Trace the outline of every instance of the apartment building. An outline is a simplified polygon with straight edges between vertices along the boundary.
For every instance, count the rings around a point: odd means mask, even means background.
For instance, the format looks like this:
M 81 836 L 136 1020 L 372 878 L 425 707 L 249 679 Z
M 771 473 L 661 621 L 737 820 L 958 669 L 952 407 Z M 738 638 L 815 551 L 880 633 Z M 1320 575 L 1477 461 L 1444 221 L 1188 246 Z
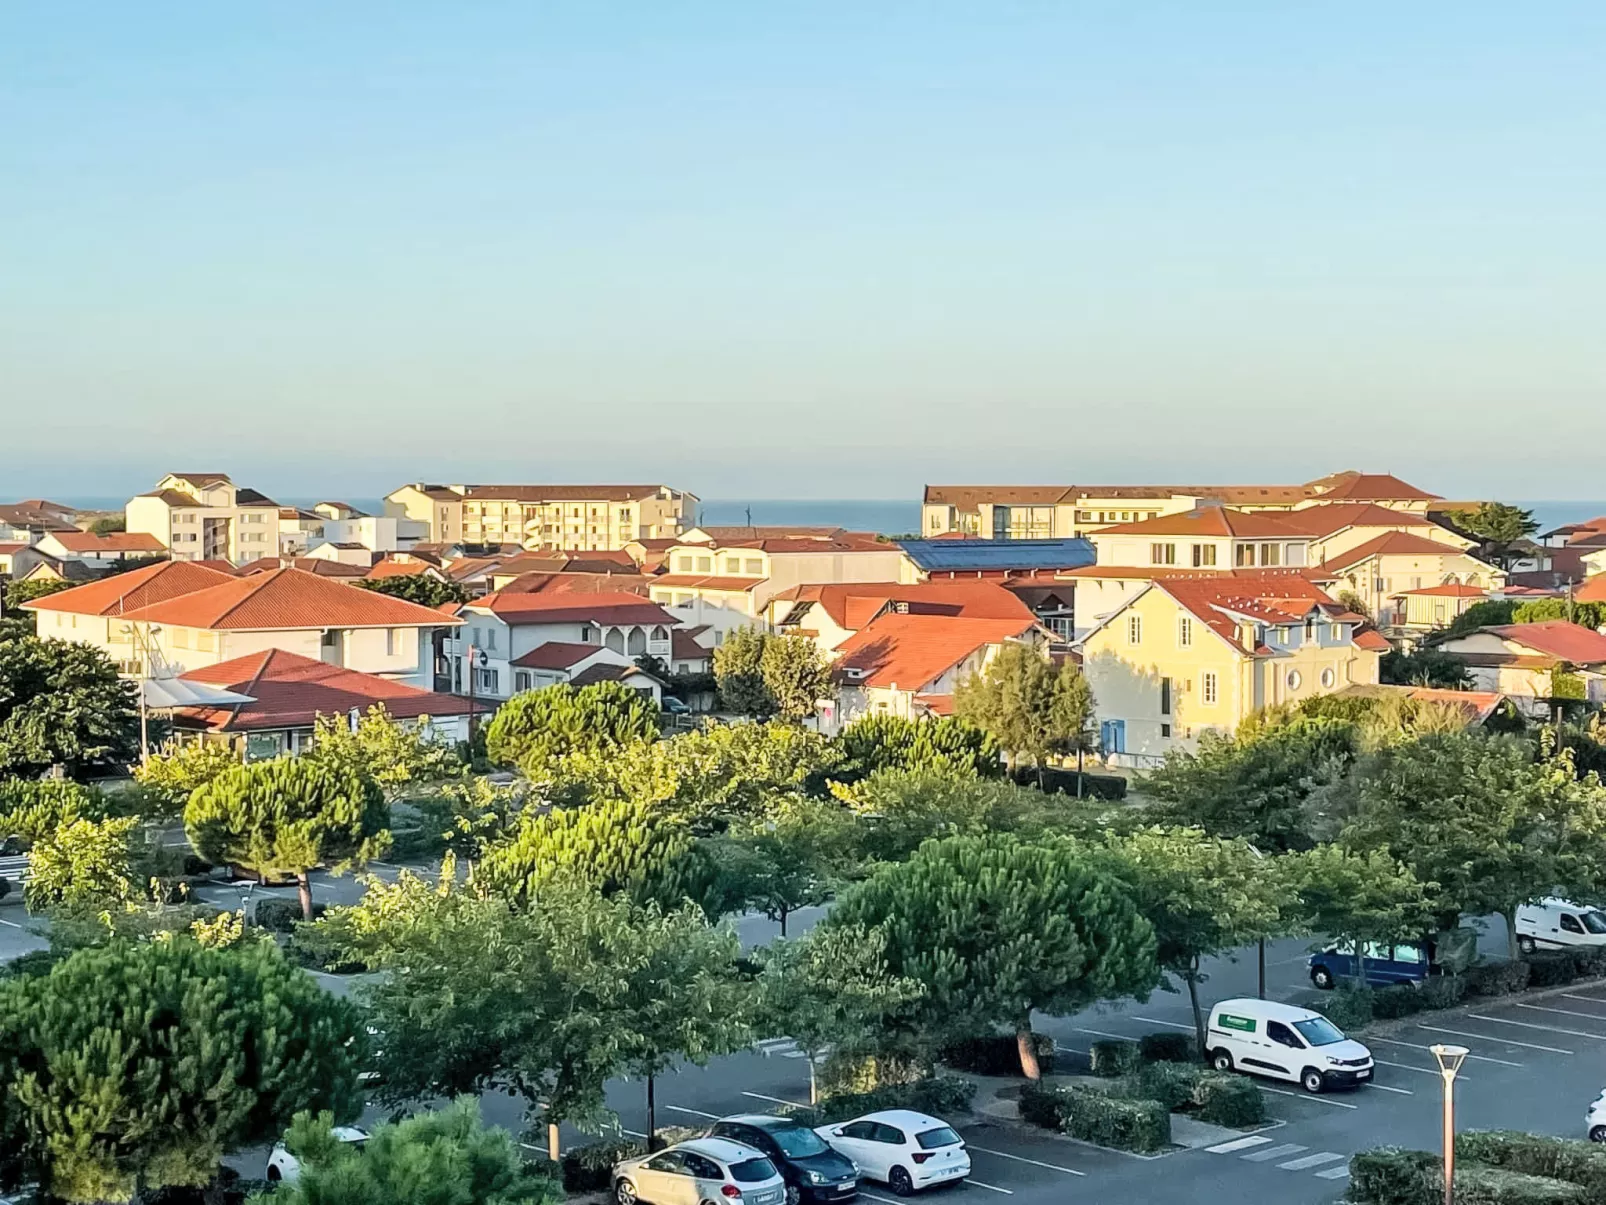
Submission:
M 620 549 L 639 539 L 678 538 L 691 526 L 699 499 L 692 494 L 663 485 L 437 485 L 414 483 L 392 492 L 385 500 L 386 515 L 428 523 L 427 542 L 516 543 L 523 547 L 591 551 Z
M 256 490 L 235 485 L 225 473 L 183 473 L 166 475 L 151 492 L 131 498 L 125 508 L 125 526 L 128 533 L 149 533 L 178 561 L 225 560 L 238 566 L 266 556 L 280 555 L 280 506 Z

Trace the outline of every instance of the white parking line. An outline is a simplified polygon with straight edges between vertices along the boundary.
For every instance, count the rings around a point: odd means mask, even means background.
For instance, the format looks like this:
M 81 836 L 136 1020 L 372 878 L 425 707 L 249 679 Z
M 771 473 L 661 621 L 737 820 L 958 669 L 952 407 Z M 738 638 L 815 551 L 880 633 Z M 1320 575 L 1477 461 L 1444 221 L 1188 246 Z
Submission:
M 880 1196 L 860 1188 L 859 1195 L 868 1199 L 884 1203 L 884 1205 L 905 1205 L 899 1199 Z
M 1104 1031 L 1076 1027 L 1072 1027 L 1075 1032 L 1083 1033 L 1114 1040 L 1137 1042 L 1139 1039 L 1125 1035 L 1111 1033 Z
M 967 1149 L 993 1155 L 1015 1161 L 1078 1176 L 1086 1176 L 1085 1172 L 1060 1165 L 1044 1162 L 989 1148 L 983 1148 L 967 1143 Z
M 1478 1014 L 1469 1014 L 1467 1019 L 1472 1019 L 1535 1030 L 1557 1033 L 1564 1035 L 1606 1041 L 1606 1035 L 1596 1034 L 1553 1026 L 1524 1022 Z
M 627 1129 L 621 1128 L 621 1132 L 632 1137 L 645 1139 L 647 1134 Z
M 1430 1032 L 1447 1034 L 1490 1042 L 1560 1054 L 1570 1055 L 1575 1052 L 1548 1046 L 1514 1040 L 1483 1033 L 1475 1033 L 1419 1024 L 1417 1028 Z
M 1273 1140 L 1262 1136 L 1250 1136 L 1243 1138 L 1232 1140 L 1218 1145 L 1205 1148 L 1210 1153 L 1228 1153 L 1266 1144 Z
M 1372 1043 L 1380 1043 L 1404 1047 L 1412 1049 L 1431 1052 L 1431 1047 L 1425 1045 L 1405 1042 L 1372 1035 L 1368 1035 L 1368 1041 Z M 1485 1062 L 1516 1068 L 1523 1068 L 1526 1064 L 1485 1056 L 1469 1054 L 1467 1059 Z
M 773 1103 L 795 1107 L 810 1107 L 802 1102 L 793 1101 L 744 1090 L 741 1094 L 748 1097 Z
M 1306 1093 L 1268 1087 L 1264 1085 L 1259 1085 L 1262 1091 L 1283 1095 L 1299 1099 L 1305 1099 L 1315 1103 L 1320 1103 L 1354 1110 L 1360 1107 L 1350 1103 L 1334 1100 L 1328 1097 Z
M 1414 1095 L 1413 1091 L 1383 1085 L 1374 1082 L 1364 1085 L 1365 1088 L 1380 1090 L 1397 1094 L 1410 1095 Z
M 1006 1195 L 1014 1195 L 1014 1190 L 1007 1189 L 995 1186 L 967 1177 L 963 1182 L 967 1184 L 986 1189 Z
M 1513 1007 L 1529 1010 L 1588 1019 L 1606 1021 L 1606 1017 L 1598 1013 L 1591 1013 L 1575 1010 L 1552 1008 L 1515 1003 Z
M 1374 1055 L 1374 1062 L 1380 1065 L 1426 1074 L 1438 1078 L 1440 1073 L 1431 1069 L 1377 1059 Z M 1463 1082 L 1467 1077 L 1458 1074 L 1456 1082 Z
M 1603 1006 L 1606 1006 L 1606 999 L 1584 995 L 1569 993 L 1560 993 L 1559 995 L 1563 998 L 1587 1002 Z
M 695 1116 L 717 1120 L 719 1116 L 718 1114 L 672 1105 L 664 1105 L 663 1107 L 669 1110 L 684 1113 Z
M 21 930 L 25 928 L 23 925 L 13 922 L 5 920 L 0 920 L 0 924 Z
M 1146 1023 L 1170 1027 L 1194 1033 L 1193 1025 L 1134 1015 L 1132 1019 Z

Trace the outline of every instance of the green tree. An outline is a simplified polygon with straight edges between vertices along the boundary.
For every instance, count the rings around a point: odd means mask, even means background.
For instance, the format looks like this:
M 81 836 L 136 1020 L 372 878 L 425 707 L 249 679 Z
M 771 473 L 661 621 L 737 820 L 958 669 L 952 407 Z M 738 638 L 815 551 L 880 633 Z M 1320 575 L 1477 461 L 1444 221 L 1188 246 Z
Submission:
M 1482 541 L 1482 552 L 1503 567 L 1509 568 L 1511 561 L 1515 559 L 1513 546 L 1524 541 L 1539 529 L 1531 512 L 1508 504 L 1493 502 L 1481 502 L 1474 509 L 1450 512 L 1449 517 L 1454 524 L 1469 535 Z
M 777 704 L 766 682 L 763 669 L 763 660 L 767 645 L 766 635 L 752 626 L 727 631 L 725 640 L 713 650 L 714 671 L 722 708 L 728 711 L 767 719 L 776 713 Z
M 986 731 L 958 717 L 939 717 L 914 720 L 889 714 L 874 713 L 856 721 L 843 730 L 836 739 L 845 763 L 832 777 L 841 782 L 854 782 L 882 769 L 913 770 L 937 765 L 949 766 L 985 777 L 997 776 L 1002 772 L 1001 754 L 997 741 Z
M 1093 747 L 1093 697 L 1085 677 L 1069 659 L 1057 667 L 1038 651 L 1021 644 L 1005 644 L 984 671 L 963 681 L 955 693 L 955 715 L 991 733 L 1017 766 L 1026 757 L 1038 768 L 1040 786 L 1049 756 L 1083 752 Z
M 0 980 L 0 1076 L 8 1090 L 0 1111 L 12 1140 L 12 1176 L 36 1178 L 46 1195 L 71 1202 L 128 1202 L 145 1189 L 209 1184 L 227 1152 L 272 1139 L 298 1110 L 328 1108 L 343 1121 L 355 1118 L 361 1106 L 356 1082 L 365 1034 L 351 1004 L 323 991 L 303 972 L 290 966 L 271 942 L 254 941 L 224 950 L 204 949 L 186 938 L 157 943 L 113 945 L 76 952 L 44 974 Z
M 101 791 L 69 781 L 48 780 L 0 779 L 0 840 L 14 836 L 30 846 L 54 833 L 58 828 L 80 819 L 101 820 L 111 814 L 109 803 Z
M 1040 1078 L 1032 1037 L 1031 1012 L 1072 1013 L 1100 999 L 1147 993 L 1158 981 L 1155 934 L 1121 883 L 1084 850 L 1067 842 L 1027 843 L 1005 834 L 927 842 L 908 862 L 881 866 L 871 878 L 840 897 L 825 925 L 878 927 L 886 931 L 888 970 L 921 983 L 926 993 L 923 1010 L 929 1031 L 968 1034 L 995 1024 L 1008 1025 L 1016 1033 L 1025 1076 Z
M 837 927 L 823 926 L 798 941 L 780 941 L 757 952 L 761 965 L 761 1016 L 768 1032 L 789 1035 L 809 1059 L 811 1105 L 819 1100 L 817 1069 L 828 1056 L 844 1062 L 880 1051 L 895 1017 L 925 994 L 918 981 L 894 975 L 888 968 L 886 933 L 878 929 L 850 925 Z
M 303 757 L 238 766 L 196 789 L 184 811 L 186 834 L 196 851 L 210 862 L 236 864 L 261 874 L 287 873 L 296 875 L 304 919 L 313 918 L 309 871 L 323 864 L 338 874 L 382 855 L 389 848 L 388 814 L 381 791 L 371 778 L 346 766 L 322 764 Z
M 30 873 L 24 889 L 26 907 L 33 913 L 60 906 L 72 910 L 117 908 L 144 895 L 146 885 L 139 881 L 134 850 L 138 821 L 132 818 L 97 821 L 79 818 L 58 827 L 34 843 L 29 858 Z
M 17 610 L 25 604 L 72 587 L 73 583 L 65 580 L 34 579 L 30 581 L 13 580 L 6 584 L 3 594 L 3 609 L 8 612 Z
M 617 682 L 604 682 L 576 689 L 564 684 L 518 694 L 500 707 L 486 731 L 487 756 L 497 764 L 518 766 L 534 779 L 545 777 L 556 759 L 578 752 L 609 754 L 634 744 L 654 740 L 659 734 L 659 713 L 650 700 Z
M 1431 648 L 1425 647 L 1409 653 L 1393 650 L 1384 654 L 1380 661 L 1380 678 L 1383 683 L 1457 690 L 1471 689 L 1472 679 L 1466 662 L 1457 656 Z
M 832 695 L 830 671 L 813 640 L 801 635 L 765 636 L 760 661 L 760 673 L 775 712 L 782 720 L 795 724 L 816 714 L 819 702 Z
M 100 650 L 82 643 L 28 638 L 0 643 L 0 773 L 29 779 L 60 763 L 74 777 L 96 763 L 131 761 L 138 755 L 140 727 L 134 686 L 119 677 L 115 665 Z
M 465 588 L 455 581 L 443 580 L 427 572 L 374 579 L 358 579 L 352 583 L 357 587 L 433 608 L 449 603 L 461 604 L 468 601 L 469 595 Z
M 1296 915 L 1294 929 L 1325 936 L 1346 945 L 1373 942 L 1418 941 L 1434 927 L 1433 898 L 1439 884 L 1421 881 L 1385 850 L 1354 851 L 1335 845 L 1324 845 L 1279 859 L 1275 877 L 1293 898 L 1288 910 Z
M 1153 828 L 1141 830 L 1109 845 L 1114 870 L 1127 883 L 1142 912 L 1153 925 L 1160 967 L 1186 984 L 1200 1053 L 1206 1049 L 1205 1017 L 1200 1005 L 1198 987 L 1205 979 L 1201 961 L 1278 934 L 1286 923 L 1280 907 L 1281 891 L 1265 857 L 1243 840 L 1209 836 L 1197 828 Z
M 463 1096 L 444 1109 L 422 1112 L 400 1121 L 376 1126 L 363 1150 L 337 1140 L 330 1131 L 336 1120 L 332 1113 L 298 1113 L 286 1136 L 286 1146 L 302 1166 L 297 1182 L 251 1199 L 251 1205 L 557 1205 L 564 1199 L 561 1182 L 525 1162 L 512 1137 L 503 1129 L 484 1126 L 477 1100 Z
M 472 870 L 489 849 L 513 836 L 526 803 L 525 792 L 519 784 L 497 784 L 484 777 L 473 776 L 443 783 L 437 793 L 410 800 L 408 804 L 419 815 L 422 825 L 439 840 L 443 848 Z
M 1562 620 L 1595 630 L 1606 625 L 1606 603 L 1589 601 L 1579 602 L 1565 598 L 1544 598 L 1522 603 L 1516 606 L 1512 614 L 1513 622 L 1521 624 Z
M 841 876 L 850 868 L 855 825 L 851 813 L 836 801 L 800 797 L 777 800 L 767 820 L 746 824 L 713 844 L 712 849 L 724 878 L 726 900 L 757 910 L 779 923 L 781 936 L 786 936 L 789 916 L 798 909 L 816 906 L 830 899 Z
M 195 789 L 241 764 L 240 754 L 227 744 L 213 741 L 192 741 L 184 744 L 172 745 L 133 768 L 133 777 L 144 789 L 148 803 L 145 811 L 150 819 L 178 819 Z
M 312 749 L 301 756 L 320 763 L 343 767 L 367 774 L 385 791 L 393 796 L 414 785 L 443 781 L 463 773 L 464 766 L 453 744 L 437 735 L 423 718 L 413 725 L 403 725 L 391 717 L 383 704 L 376 703 L 363 714 L 354 730 L 347 715 L 320 716 L 316 717 Z
M 97 518 L 90 523 L 88 529 L 91 533 L 101 535 L 124 532 L 126 528 L 125 516 L 120 514 L 108 514 Z
M 1453 620 L 1445 631 L 1447 636 L 1463 635 L 1483 627 L 1508 625 L 1514 622 L 1513 616 L 1518 603 L 1507 600 L 1485 600 L 1473 604 Z

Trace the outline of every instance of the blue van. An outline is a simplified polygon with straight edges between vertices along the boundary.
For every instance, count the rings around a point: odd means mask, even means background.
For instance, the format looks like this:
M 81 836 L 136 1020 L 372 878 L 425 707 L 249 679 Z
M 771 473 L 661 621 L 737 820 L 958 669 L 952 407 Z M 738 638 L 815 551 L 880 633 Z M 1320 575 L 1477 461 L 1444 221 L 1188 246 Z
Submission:
M 1426 949 L 1420 944 L 1364 943 L 1358 958 L 1355 943 L 1336 943 L 1309 957 L 1308 965 L 1312 982 L 1319 989 L 1330 990 L 1343 981 L 1358 981 L 1363 971 L 1368 986 L 1383 987 L 1398 984 L 1419 984 L 1429 976 L 1430 962 Z

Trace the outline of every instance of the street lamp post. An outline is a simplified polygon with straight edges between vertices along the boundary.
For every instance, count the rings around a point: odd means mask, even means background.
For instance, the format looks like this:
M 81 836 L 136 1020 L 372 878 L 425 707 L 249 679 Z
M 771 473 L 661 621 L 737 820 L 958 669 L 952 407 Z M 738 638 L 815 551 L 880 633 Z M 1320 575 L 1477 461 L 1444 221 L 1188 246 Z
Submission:
M 1461 1046 L 1438 1044 L 1430 1048 L 1437 1061 L 1443 1083 L 1443 1137 L 1444 1205 L 1454 1205 L 1454 1095 L 1453 1084 L 1460 1067 L 1469 1053 L 1468 1048 Z

